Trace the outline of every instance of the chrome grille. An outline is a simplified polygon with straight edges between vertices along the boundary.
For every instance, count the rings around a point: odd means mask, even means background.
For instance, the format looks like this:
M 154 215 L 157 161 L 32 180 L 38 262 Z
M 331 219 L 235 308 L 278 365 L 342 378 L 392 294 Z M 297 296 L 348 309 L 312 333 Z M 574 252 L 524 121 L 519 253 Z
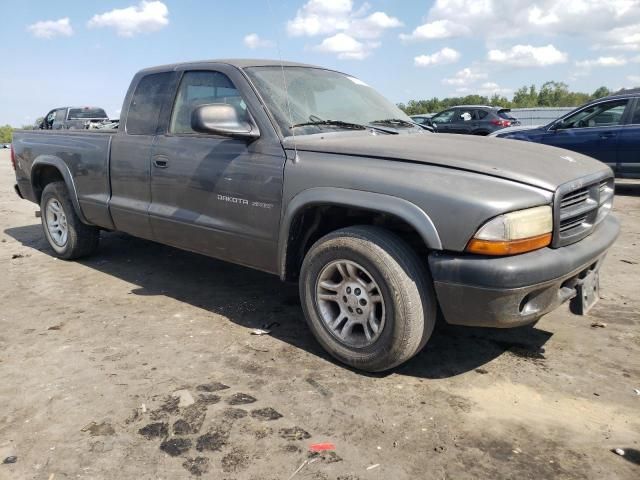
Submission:
M 598 223 L 604 219 L 611 209 L 614 187 L 613 177 L 604 178 L 600 176 L 586 182 L 579 186 L 569 185 L 562 185 L 556 194 L 554 205 L 554 234 L 553 247 L 559 247 L 576 242 L 589 235 Z

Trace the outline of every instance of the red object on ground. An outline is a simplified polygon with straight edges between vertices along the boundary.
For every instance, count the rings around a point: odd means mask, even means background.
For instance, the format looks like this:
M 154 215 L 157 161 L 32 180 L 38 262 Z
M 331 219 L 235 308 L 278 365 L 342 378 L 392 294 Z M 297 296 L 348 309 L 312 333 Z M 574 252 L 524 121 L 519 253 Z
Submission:
M 315 452 L 326 451 L 331 450 L 335 450 L 335 444 L 331 443 L 319 443 L 315 444 L 312 444 L 309 448 L 310 451 Z

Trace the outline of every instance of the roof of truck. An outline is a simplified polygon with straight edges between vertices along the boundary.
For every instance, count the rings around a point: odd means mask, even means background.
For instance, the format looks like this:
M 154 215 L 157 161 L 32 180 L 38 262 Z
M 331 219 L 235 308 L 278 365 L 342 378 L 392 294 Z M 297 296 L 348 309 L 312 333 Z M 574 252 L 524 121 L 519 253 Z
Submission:
M 197 67 L 209 64 L 225 64 L 241 68 L 264 66 L 270 66 L 301 67 L 324 68 L 316 66 L 302 63 L 276 60 L 262 59 L 210 59 L 212 60 L 193 61 L 162 65 L 148 68 L 141 70 L 141 72 L 166 71 L 181 68 Z

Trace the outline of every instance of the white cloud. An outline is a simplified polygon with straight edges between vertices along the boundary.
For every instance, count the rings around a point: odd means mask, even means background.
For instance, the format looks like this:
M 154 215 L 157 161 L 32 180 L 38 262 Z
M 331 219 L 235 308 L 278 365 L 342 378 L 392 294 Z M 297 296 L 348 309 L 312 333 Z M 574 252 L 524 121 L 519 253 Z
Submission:
M 627 75 L 627 80 L 636 86 L 640 86 L 640 75 L 629 75 L 628 77 Z
M 488 53 L 488 60 L 492 62 L 504 64 L 519 67 L 540 67 L 563 63 L 567 62 L 568 56 L 565 52 L 562 52 L 550 44 L 542 47 L 535 47 L 531 45 L 516 45 L 507 50 L 492 49 Z
M 580 61 L 576 61 L 575 65 L 580 68 L 584 68 L 589 69 L 595 67 L 614 67 L 623 66 L 627 64 L 627 60 L 622 57 L 603 57 L 605 56 L 594 59 Z
M 636 51 L 640 51 L 640 20 L 637 24 L 615 28 L 605 34 L 604 38 L 605 43 L 599 45 L 599 48 L 606 49 Z
M 258 34 L 252 33 L 245 36 L 243 40 L 244 44 L 250 49 L 265 48 L 272 47 L 274 42 L 260 38 Z
M 545 12 L 535 5 L 529 9 L 528 14 L 528 21 L 531 25 L 542 26 L 555 24 L 559 22 L 560 20 L 555 12 Z
M 56 20 L 39 21 L 27 27 L 28 31 L 38 38 L 43 38 L 47 39 L 59 36 L 64 36 L 68 37 L 74 34 L 69 18 L 66 17 Z
M 349 17 L 353 8 L 353 4 L 352 0 L 309 0 L 303 7 L 298 10 L 295 18 L 287 22 L 287 30 L 290 36 L 312 36 L 331 33 L 348 28 L 350 21 Z
M 485 82 L 479 86 L 472 87 L 466 86 L 462 86 L 455 89 L 455 92 L 450 94 L 450 96 L 454 96 L 480 95 L 490 97 L 497 95 L 508 96 L 513 94 L 513 89 L 502 87 L 494 82 Z
M 364 18 L 357 18 L 353 20 L 348 28 L 348 33 L 354 37 L 368 39 L 380 37 L 386 29 L 397 28 L 403 26 L 403 24 L 399 19 L 390 16 L 383 12 L 375 12 Z
M 461 36 L 470 34 L 470 29 L 461 24 L 445 19 L 443 20 L 438 20 L 419 26 L 410 34 L 400 34 L 400 38 L 404 41 L 442 39 Z
M 137 5 L 121 9 L 116 9 L 100 14 L 94 15 L 87 24 L 89 28 L 94 28 L 107 27 L 114 28 L 119 36 L 127 37 L 131 37 L 137 34 L 157 31 L 167 26 L 169 22 L 168 17 L 168 8 L 162 1 L 148 1 L 144 0 Z
M 324 39 L 321 44 L 315 47 L 316 50 L 327 53 L 336 53 L 339 59 L 348 59 L 361 60 L 370 55 L 371 51 L 379 46 L 379 43 L 373 42 L 363 43 L 344 33 L 339 33 L 331 37 Z
M 461 56 L 459 52 L 451 48 L 445 47 L 439 51 L 429 55 L 421 55 L 414 58 L 414 65 L 420 67 L 425 67 L 429 66 L 436 65 L 448 64 L 453 63 L 459 60 Z
M 527 35 L 544 36 L 562 34 L 570 34 L 602 41 L 602 36 L 615 28 L 630 27 L 640 28 L 640 2 L 636 0 L 566 0 L 561 2 L 554 0 L 436 0 L 428 11 L 421 24 L 410 34 L 403 34 L 401 38 L 419 40 L 467 35 L 486 40 L 518 37 Z
M 317 51 L 336 53 L 343 59 L 361 59 L 366 57 L 381 44 L 374 40 L 379 39 L 387 30 L 404 26 L 400 20 L 381 11 L 377 11 L 367 15 L 370 5 L 366 3 L 354 10 L 353 0 L 308 0 L 297 12 L 295 17 L 287 22 L 287 31 L 290 36 L 306 36 L 331 35 L 314 47 Z
M 511 88 L 502 87 L 498 84 L 494 82 L 484 82 L 479 88 L 475 89 L 475 92 L 480 95 L 488 96 L 499 95 L 509 95 L 514 92 Z
M 463 87 L 471 84 L 479 80 L 486 79 L 488 75 L 486 73 L 477 71 L 470 67 L 467 67 L 457 72 L 453 77 L 445 78 L 442 81 L 443 84 L 452 85 Z

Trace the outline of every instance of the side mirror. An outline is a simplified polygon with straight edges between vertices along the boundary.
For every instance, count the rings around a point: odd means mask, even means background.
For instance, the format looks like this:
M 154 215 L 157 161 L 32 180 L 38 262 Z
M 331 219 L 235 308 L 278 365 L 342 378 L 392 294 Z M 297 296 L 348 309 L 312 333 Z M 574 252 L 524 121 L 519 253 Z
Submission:
M 206 104 L 198 107 L 192 112 L 191 121 L 191 126 L 194 131 L 201 133 L 215 134 L 234 138 L 255 139 L 259 137 L 260 133 L 258 127 L 250 121 L 240 119 L 237 111 L 233 106 L 226 104 Z

